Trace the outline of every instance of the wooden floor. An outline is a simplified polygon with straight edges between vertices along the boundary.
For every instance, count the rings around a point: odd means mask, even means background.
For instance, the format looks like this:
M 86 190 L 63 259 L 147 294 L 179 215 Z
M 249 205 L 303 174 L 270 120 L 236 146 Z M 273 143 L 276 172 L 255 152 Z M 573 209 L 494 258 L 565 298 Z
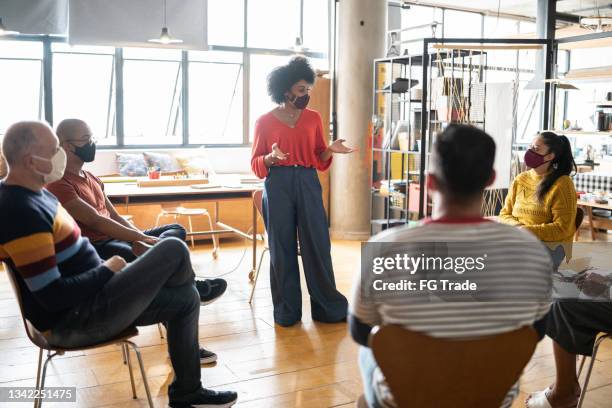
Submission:
M 306 296 L 302 324 L 289 328 L 274 327 L 267 269 L 263 267 L 252 308 L 248 303 L 250 286 L 247 276 L 250 266 L 250 252 L 244 252 L 241 241 L 224 242 L 219 260 L 213 262 L 208 245 L 193 250 L 193 260 L 197 275 L 210 277 L 228 273 L 225 277 L 229 282 L 228 292 L 218 301 L 201 309 L 200 320 L 200 343 L 217 353 L 220 359 L 216 364 L 202 367 L 202 379 L 205 387 L 236 390 L 239 394 L 239 407 L 352 407 L 362 390 L 357 361 L 357 347 L 348 336 L 346 324 L 321 324 L 312 322 Z M 68 354 L 55 359 L 48 372 L 46 386 L 77 386 L 77 402 L 72 404 L 45 403 L 45 407 L 58 406 L 101 407 L 147 407 L 142 381 L 138 380 L 138 400 L 132 400 L 128 371 L 123 364 L 119 347 L 111 346 L 90 352 Z M 4 272 L 0 272 L 0 386 L 33 386 L 38 353 L 25 336 L 17 305 Z M 149 381 L 157 408 L 167 406 L 166 388 L 172 378 L 165 342 L 160 337 L 156 327 L 144 327 L 135 341 L 141 348 Z M 522 407 L 526 393 L 545 388 L 554 380 L 554 364 L 550 342 L 547 338 L 538 347 L 522 378 L 522 394 L 513 407 Z M 585 407 L 612 407 L 612 341 L 601 348 L 591 381 Z M 358 270 L 360 243 L 335 240 L 332 252 L 338 288 L 349 297 L 352 277 Z M 0 403 L 1 407 L 21 407 L 30 405 Z

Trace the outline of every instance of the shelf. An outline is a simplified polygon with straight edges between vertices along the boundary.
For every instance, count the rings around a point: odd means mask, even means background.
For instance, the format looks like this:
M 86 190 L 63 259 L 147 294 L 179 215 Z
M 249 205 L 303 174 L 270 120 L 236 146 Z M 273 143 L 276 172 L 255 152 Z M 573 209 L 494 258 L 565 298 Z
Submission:
M 421 153 L 420 151 L 406 150 L 392 149 L 376 148 L 372 148 L 373 151 L 376 151 L 388 153 L 396 153 L 407 154 L 420 155 Z
M 406 103 L 408 102 L 415 103 L 422 103 L 422 100 L 418 99 L 406 99 L 402 98 L 394 102 Z
M 457 58 L 464 57 L 475 56 L 485 54 L 481 51 L 465 50 L 461 50 L 453 49 L 455 50 L 443 51 L 433 51 L 428 54 L 430 64 L 439 60 L 449 59 L 453 57 Z M 422 66 L 423 60 L 423 54 L 416 54 L 414 55 L 381 58 L 373 60 L 377 63 L 393 63 L 416 66 Z
M 395 206 L 389 206 L 389 209 L 392 210 L 404 212 L 405 212 L 409 211 L 405 209 L 406 208 Z
M 370 220 L 370 223 L 376 225 L 397 224 L 402 224 L 407 223 L 408 220 L 404 219 L 398 219 L 396 218 L 392 219 L 382 218 L 380 219 L 376 219 Z
M 584 131 L 564 130 L 552 130 L 552 132 L 554 132 L 558 134 L 570 136 L 612 136 L 612 131 Z

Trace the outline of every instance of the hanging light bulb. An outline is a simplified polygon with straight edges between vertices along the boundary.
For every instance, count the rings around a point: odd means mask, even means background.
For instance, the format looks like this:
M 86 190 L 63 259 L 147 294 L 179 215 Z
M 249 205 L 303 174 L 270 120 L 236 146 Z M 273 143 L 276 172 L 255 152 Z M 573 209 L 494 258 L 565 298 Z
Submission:
M 2 18 L 0 18 L 0 36 L 13 35 L 18 35 L 19 33 L 18 31 L 8 30 L 4 25 L 2 21 Z
M 163 25 L 160 36 L 159 38 L 149 39 L 148 42 L 156 43 L 165 45 L 172 44 L 182 43 L 183 41 L 179 39 L 173 38 L 169 35 L 169 32 L 167 27 L 166 18 L 166 0 L 163 0 Z
M 295 42 L 295 44 L 291 47 L 290 48 L 294 53 L 299 55 L 303 55 L 307 49 L 303 46 L 301 37 L 296 37 Z

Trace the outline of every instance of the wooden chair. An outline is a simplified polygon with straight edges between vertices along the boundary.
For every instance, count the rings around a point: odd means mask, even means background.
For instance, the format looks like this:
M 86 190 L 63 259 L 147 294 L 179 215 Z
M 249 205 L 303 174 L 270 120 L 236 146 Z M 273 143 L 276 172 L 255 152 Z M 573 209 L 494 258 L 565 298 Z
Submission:
M 267 232 L 264 231 L 263 238 L 264 248 L 260 256 L 259 261 L 257 265 L 257 269 L 253 280 L 253 284 L 250 295 L 249 300 L 249 304 L 252 304 L 253 297 L 261 267 L 264 255 L 269 251 L 267 236 Z M 253 204 L 257 209 L 259 214 L 263 219 L 263 205 L 262 207 L 263 199 L 263 190 L 256 190 L 252 196 Z
M 88 350 L 107 346 L 113 344 L 120 344 L 123 358 L 127 365 L 129 370 L 133 398 L 137 399 L 136 389 L 130 356 L 129 347 L 133 349 L 137 357 L 140 370 L 147 397 L 149 407 L 154 408 L 152 399 L 141 354 L 138 346 L 128 339 L 138 336 L 138 331 L 136 327 L 130 327 L 115 336 L 104 341 L 85 346 L 75 347 L 64 347 L 50 344 L 44 334 L 37 330 L 34 326 L 27 318 L 24 313 L 21 289 L 18 282 L 15 271 L 6 263 L 4 263 L 8 277 L 18 302 L 22 318 L 26 333 L 30 341 L 39 348 L 39 354 L 36 381 L 36 389 L 42 391 L 44 388 L 47 367 L 52 358 L 58 355 L 62 355 L 67 352 Z M 34 408 L 40 408 L 42 405 L 42 399 L 36 399 L 34 403 Z M 43 350 L 47 350 L 47 357 L 43 366 L 42 362 L 43 354 Z
M 534 352 L 538 340 L 535 332 L 531 327 L 526 327 L 506 333 L 469 340 L 441 339 L 410 331 L 398 326 L 390 326 L 375 327 L 370 336 L 370 344 L 377 362 L 386 378 L 398 407 L 433 408 L 445 407 L 462 408 L 499 408 L 507 393 L 520 377 L 522 371 Z
M 600 333 L 595 341 L 590 361 L 585 378 L 584 383 L 581 388 L 581 392 L 577 408 L 581 408 L 585 398 L 589 381 L 596 358 L 599 347 L 604 340 L 612 339 L 612 333 Z M 583 356 L 581 360 L 580 366 L 577 375 L 579 378 L 586 360 L 589 357 Z
M 575 221 L 575 232 L 574 241 L 578 241 L 579 234 L 579 230 L 584 218 L 584 211 L 581 207 L 577 207 L 577 209 Z

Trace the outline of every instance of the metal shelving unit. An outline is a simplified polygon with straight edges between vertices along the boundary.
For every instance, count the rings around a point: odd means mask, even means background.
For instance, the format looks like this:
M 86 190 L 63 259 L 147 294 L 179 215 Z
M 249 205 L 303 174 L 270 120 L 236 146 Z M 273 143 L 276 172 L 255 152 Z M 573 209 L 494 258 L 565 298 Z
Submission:
M 374 117 L 370 145 L 372 158 L 371 167 L 371 234 L 376 233 L 383 229 L 405 224 L 429 215 L 431 208 L 425 186 L 425 172 L 430 149 L 436 133 L 452 122 L 469 123 L 486 130 L 486 98 L 487 88 L 486 73 L 489 69 L 487 62 L 487 49 L 502 49 L 499 45 L 512 46 L 503 49 L 541 48 L 549 65 L 552 60 L 553 41 L 544 39 L 440 38 L 423 38 L 422 43 L 422 54 L 374 59 L 373 98 Z M 420 141 L 403 149 L 390 143 L 393 124 L 400 120 L 408 122 L 409 141 Z M 410 85 L 415 78 L 419 81 L 418 87 L 422 89 L 419 99 L 409 92 L 402 94 L 392 93 L 392 83 L 397 77 L 407 79 Z M 439 98 L 441 86 L 454 88 L 454 93 L 445 94 L 451 110 L 440 110 L 432 104 L 432 95 Z M 548 106 L 550 99 L 550 84 L 544 83 L 543 105 Z M 447 77 L 451 84 L 444 82 L 432 82 L 439 77 Z M 454 98 L 458 96 L 461 100 L 461 107 L 457 110 Z M 545 109 L 542 122 L 548 123 L 549 112 Z M 460 85 L 456 86 L 455 78 L 461 78 Z M 455 110 L 461 112 L 459 118 L 455 118 Z M 477 71 L 478 75 L 471 74 Z

